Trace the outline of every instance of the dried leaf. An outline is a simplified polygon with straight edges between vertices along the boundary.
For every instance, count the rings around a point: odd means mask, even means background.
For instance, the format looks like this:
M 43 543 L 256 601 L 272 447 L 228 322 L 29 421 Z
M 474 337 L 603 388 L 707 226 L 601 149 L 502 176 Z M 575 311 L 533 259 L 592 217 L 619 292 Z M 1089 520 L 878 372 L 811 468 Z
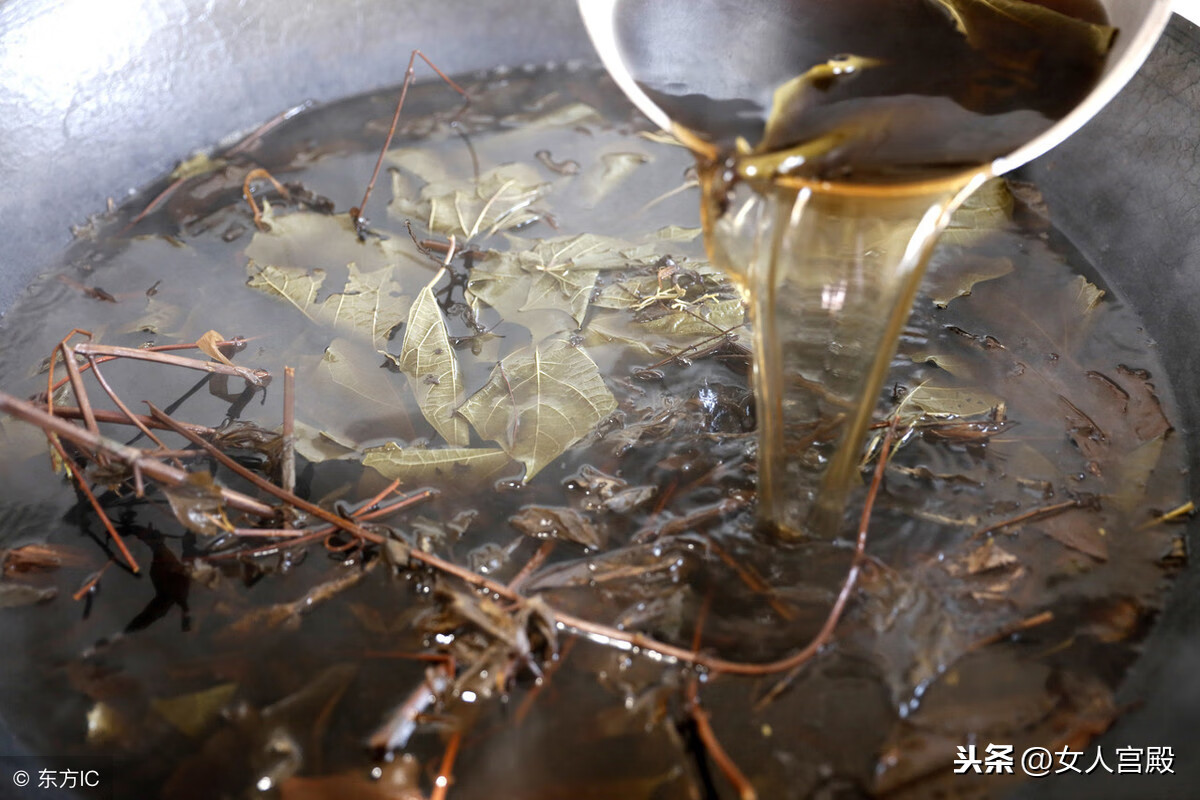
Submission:
M 331 295 L 322 302 L 314 302 L 326 276 L 325 270 L 307 270 L 292 267 L 260 266 L 251 261 L 248 268 L 251 274 L 247 285 L 284 298 L 313 321 L 328 325 L 347 334 L 356 334 L 368 339 L 378 348 L 382 348 L 391 330 L 404 320 L 410 304 L 409 299 L 401 294 L 401 288 L 390 267 L 363 274 L 354 262 L 348 265 L 349 274 L 343 292 Z
M 57 590 L 54 586 L 44 587 L 38 587 L 15 581 L 0 580 L 0 608 L 11 608 L 37 604 L 50 601 L 57 596 Z
M 1116 490 L 1110 497 L 1112 504 L 1121 511 L 1132 511 L 1143 501 L 1152 475 L 1160 460 L 1165 442 L 1165 434 L 1141 443 L 1130 452 L 1124 454 L 1117 467 Z
M 504 450 L 491 448 L 459 448 L 437 449 L 405 448 L 392 442 L 383 446 L 366 450 L 363 459 L 363 464 L 374 469 L 388 479 L 399 479 L 411 485 L 450 479 L 459 480 L 475 485 L 498 476 L 512 464 L 512 459 Z
M 446 325 L 441 309 L 432 289 L 442 274 L 440 270 L 432 281 L 421 290 L 409 313 L 401 353 L 396 363 L 408 376 L 420 409 L 426 419 L 451 446 L 464 446 L 469 444 L 469 429 L 465 421 L 454 413 L 463 397 L 463 384 L 458 361 L 450 344 Z
M 833 58 L 826 62 L 812 67 L 802 74 L 780 85 L 773 94 L 772 104 L 762 139 L 752 152 L 759 154 L 773 153 L 794 144 L 796 140 L 791 129 L 795 122 L 810 109 L 811 103 L 808 98 L 813 94 L 822 95 L 830 82 L 840 79 L 848 79 L 861 70 L 880 65 L 880 60 L 854 55 Z
M 588 433 L 601 421 L 616 409 L 616 401 L 602 379 L 596 366 L 584 351 L 561 341 L 554 341 L 508 356 L 494 370 L 487 384 L 463 404 L 459 412 L 467 418 L 483 438 L 496 441 L 514 458 L 526 465 L 525 481 L 532 479 L 540 470 Z
M 1006 228 L 1012 216 L 1014 200 L 1003 178 L 994 178 L 986 182 L 967 198 L 953 214 L 945 230 L 938 238 L 939 248 L 953 247 L 966 248 L 974 244 L 989 233 Z
M 232 366 L 232 362 L 227 358 L 217 345 L 226 339 L 221 334 L 214 330 L 209 330 L 197 340 L 196 345 L 201 351 L 217 362 Z
M 910 424 L 922 418 L 945 419 L 957 419 L 987 414 L 1004 403 L 1002 399 L 988 392 L 974 388 L 942 388 L 923 383 L 905 395 L 897 411 L 902 424 Z
M 646 154 L 634 152 L 604 153 L 598 162 L 580 176 L 580 195 L 585 207 L 592 208 L 623 184 L 637 168 L 651 160 Z
M 395 385 L 395 377 L 375 364 L 367 366 L 362 363 L 364 356 L 356 354 L 352 342 L 336 338 L 327 348 L 320 363 L 320 373 L 322 377 L 368 401 L 392 408 L 403 408 L 405 404 Z
M 189 472 L 187 483 L 174 486 L 165 486 L 161 489 L 167 497 L 175 517 L 188 529 L 203 536 L 215 536 L 232 531 L 234 527 L 225 514 L 223 497 L 211 474 L 207 471 Z
M 389 212 L 402 217 L 412 217 L 422 222 L 430 231 L 467 240 L 479 235 L 489 235 L 498 231 L 515 229 L 541 218 L 545 212 L 533 205 L 548 192 L 550 185 L 542 181 L 536 168 L 528 164 L 514 163 L 499 166 L 481 175 L 477 182 L 474 178 L 458 179 L 440 177 L 431 179 L 420 189 L 416 199 L 412 199 L 409 183 L 400 172 L 393 173 L 393 199 L 389 205 Z M 406 160 L 401 163 L 408 167 L 412 161 Z
M 295 452 L 308 461 L 315 464 L 351 457 L 358 451 L 357 445 L 331 433 L 317 428 L 297 420 L 294 425 L 294 444 Z
M 177 334 L 187 319 L 188 313 L 179 306 L 165 302 L 155 297 L 146 298 L 145 311 L 133 321 L 119 328 L 117 332 L 123 334 L 141 332 L 167 336 Z
M 557 310 L 568 314 L 580 325 L 586 314 L 599 271 L 643 267 L 658 258 L 651 247 L 604 236 L 583 234 L 575 236 L 539 240 L 531 244 L 516 237 L 509 237 L 510 249 L 504 252 L 492 251 L 472 270 L 468 285 L 471 294 L 496 309 L 506 319 L 520 322 L 520 313 L 535 310 Z
M 998 45 L 991 44 L 992 40 L 1015 36 L 1033 40 L 1029 46 L 1040 46 L 1036 40 L 1040 38 L 1064 51 L 1081 51 L 1100 58 L 1108 52 L 1116 35 L 1116 29 L 1106 25 L 1095 24 L 1063 14 L 1037 3 L 1024 0 L 935 0 L 946 10 L 958 29 L 973 48 L 985 51 Z
M 1072 509 L 1037 523 L 1034 529 L 1039 530 L 1067 547 L 1076 550 L 1102 562 L 1108 560 L 1107 532 L 1100 524 L 1100 519 L 1091 509 Z
M 213 159 L 208 152 L 200 152 L 179 163 L 168 177 L 173 181 L 190 179 L 223 168 L 228 163 L 222 158 Z
M 693 242 L 702 232 L 701 228 L 695 228 L 683 227 L 676 225 L 669 225 L 656 231 L 653 238 L 659 241 L 682 243 Z
M 968 253 L 957 259 L 953 265 L 931 274 L 929 282 L 929 295 L 934 304 L 940 308 L 945 308 L 953 299 L 971 295 L 976 284 L 1002 277 L 1011 273 L 1014 268 L 1010 258 L 993 258 Z
M 151 702 L 152 709 L 165 719 L 173 726 L 187 736 L 194 737 L 201 735 L 219 716 L 236 692 L 238 687 L 236 683 L 224 683 L 205 690 L 164 699 L 155 698 Z
M 967 557 L 966 564 L 968 574 L 973 575 L 1010 566 L 1018 562 L 1018 558 L 991 539 L 988 539 Z
M 509 523 L 520 532 L 536 538 L 545 538 L 550 537 L 573 542 L 594 550 L 603 549 L 605 542 L 600 532 L 590 519 L 575 509 L 562 507 L 526 506 L 519 512 L 509 518 Z

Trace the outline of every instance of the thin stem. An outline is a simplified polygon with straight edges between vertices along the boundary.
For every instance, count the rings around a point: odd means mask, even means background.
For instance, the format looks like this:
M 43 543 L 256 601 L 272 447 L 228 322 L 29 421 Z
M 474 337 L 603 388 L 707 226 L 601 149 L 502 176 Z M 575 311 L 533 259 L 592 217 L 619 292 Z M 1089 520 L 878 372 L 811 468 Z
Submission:
M 76 354 L 88 356 L 113 356 L 164 364 L 216 374 L 242 378 L 252 385 L 258 387 L 265 386 L 269 381 L 271 376 L 267 371 L 223 364 L 216 362 L 170 355 L 145 349 L 86 343 L 81 343 L 72 348 Z
M 409 88 L 413 82 L 415 59 L 419 56 L 440 77 L 465 99 L 463 110 L 469 105 L 470 99 L 465 90 L 447 76 L 427 57 L 418 49 L 414 49 L 411 53 L 398 101 L 395 108 L 386 139 L 381 149 L 361 202 L 357 207 L 351 208 L 350 212 L 355 229 L 361 231 L 365 223 L 363 215 L 377 179 L 387 151 L 391 144 L 397 129 L 399 119 Z
M 282 439 L 281 474 L 281 485 L 287 492 L 292 492 L 295 485 L 295 415 L 294 411 L 295 401 L 295 369 L 289 366 L 284 368 Z
M 131 467 L 162 483 L 172 486 L 181 485 L 189 481 L 189 472 L 165 464 L 150 456 L 146 452 L 93 433 L 70 423 L 6 393 L 0 391 L 0 411 L 35 425 L 48 433 L 73 442 L 86 450 L 106 452 Z M 239 492 L 222 488 L 220 492 L 224 501 L 231 507 L 248 513 L 267 518 L 276 517 L 277 510 Z M 186 430 L 188 436 L 199 436 L 187 428 L 176 423 L 178 427 L 171 430 Z

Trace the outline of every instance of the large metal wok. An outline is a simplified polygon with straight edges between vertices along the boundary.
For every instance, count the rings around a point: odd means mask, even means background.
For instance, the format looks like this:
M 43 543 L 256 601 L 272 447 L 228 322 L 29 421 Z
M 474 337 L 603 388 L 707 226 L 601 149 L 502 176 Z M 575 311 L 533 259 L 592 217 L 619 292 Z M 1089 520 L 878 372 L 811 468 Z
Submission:
M 178 158 L 306 100 L 326 101 L 399 82 L 412 47 L 424 48 L 448 72 L 595 57 L 572 4 L 561 0 L 386 0 L 315 2 L 188 0 L 7 0 L 0 13 L 0 313 L 18 300 L 21 288 L 69 242 L 68 227 L 170 168 Z M 1177 421 L 1192 453 L 1200 453 L 1200 224 L 1200 29 L 1176 17 L 1142 71 L 1110 106 L 1070 140 L 1023 171 L 1043 188 L 1056 224 L 1102 272 L 1110 288 L 1139 310 L 1170 371 L 1177 402 Z M 1200 790 L 1200 566 L 1193 563 L 1178 581 L 1170 603 L 1130 676 L 1122 699 L 1134 707 L 1100 741 L 1106 747 L 1172 746 L 1175 775 L 1075 775 L 1024 784 L 1018 797 L 1195 797 Z M 16 741 L 0 739 L 0 754 L 18 752 Z M 1192 497 L 1200 497 L 1199 469 L 1191 476 Z

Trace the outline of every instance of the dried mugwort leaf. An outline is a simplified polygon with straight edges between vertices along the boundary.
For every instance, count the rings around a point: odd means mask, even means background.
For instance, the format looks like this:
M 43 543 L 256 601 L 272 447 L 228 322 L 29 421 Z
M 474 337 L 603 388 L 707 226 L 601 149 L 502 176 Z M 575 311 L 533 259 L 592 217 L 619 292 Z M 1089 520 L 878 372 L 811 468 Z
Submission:
M 326 349 L 320 363 L 319 376 L 368 401 L 391 408 L 404 408 L 404 401 L 397 390 L 392 375 L 373 364 L 366 366 L 363 362 L 364 356 L 356 353 L 352 342 L 336 338 Z
M 953 419 L 989 414 L 993 410 L 1003 405 L 1003 400 L 989 392 L 973 388 L 942 388 L 923 383 L 905 395 L 897 411 L 901 424 L 911 424 L 922 418 Z
M 642 267 L 652 263 L 657 257 L 652 247 L 594 234 L 581 234 L 576 236 L 551 238 L 531 243 L 516 237 L 509 236 L 510 250 L 489 252 L 472 272 L 468 285 L 471 294 L 494 308 L 507 319 L 516 320 L 522 312 L 537 310 L 557 310 L 568 314 L 580 325 L 586 315 L 599 271 Z
M 594 550 L 603 549 L 605 542 L 600 532 L 590 519 L 575 509 L 563 507 L 527 506 L 518 513 L 509 518 L 509 523 L 520 532 L 536 538 L 545 538 L 550 537 L 573 542 Z
M 550 185 L 542 181 L 538 170 L 530 164 L 515 163 L 502 165 L 484 173 L 477 181 L 473 178 L 457 179 L 445 177 L 444 170 L 435 177 L 429 177 L 414 199 L 410 183 L 402 173 L 393 171 L 393 198 L 388 208 L 394 215 L 418 219 L 432 232 L 465 240 L 523 226 L 541 218 L 545 212 L 534 205 L 549 191 Z M 402 159 L 401 164 L 411 169 L 411 159 Z M 433 169 L 425 173 L 432 176 Z
M 504 450 L 493 448 L 457 448 L 437 449 L 407 448 L 393 443 L 365 450 L 363 465 L 374 469 L 388 479 L 399 479 L 412 485 L 449 479 L 468 481 L 472 484 L 482 483 L 490 478 L 498 476 L 512 464 L 512 459 Z
M 401 293 L 401 288 L 390 267 L 364 274 L 354 262 L 348 265 L 349 274 L 343 292 L 331 295 L 321 303 L 314 302 L 327 275 L 323 269 L 309 270 L 294 267 L 260 266 L 251 261 L 248 267 L 250 274 L 248 285 L 285 299 L 313 321 L 328 325 L 345 333 L 358 335 L 368 339 L 378 348 L 382 347 L 392 329 L 402 322 L 409 309 L 410 300 Z
M 583 350 L 562 341 L 552 341 L 506 357 L 494 370 L 487 384 L 464 403 L 460 410 L 484 439 L 497 441 L 506 452 L 526 466 L 525 481 L 529 481 L 543 468 L 584 436 L 616 409 L 616 400 L 605 384 L 595 364 Z
M 457 358 L 450 344 L 445 319 L 432 289 L 445 271 L 441 269 L 420 292 L 409 313 L 400 355 L 395 361 L 402 371 L 408 375 L 420 409 L 425 418 L 452 447 L 469 445 L 469 429 L 466 422 L 454 412 L 463 397 L 463 383 Z

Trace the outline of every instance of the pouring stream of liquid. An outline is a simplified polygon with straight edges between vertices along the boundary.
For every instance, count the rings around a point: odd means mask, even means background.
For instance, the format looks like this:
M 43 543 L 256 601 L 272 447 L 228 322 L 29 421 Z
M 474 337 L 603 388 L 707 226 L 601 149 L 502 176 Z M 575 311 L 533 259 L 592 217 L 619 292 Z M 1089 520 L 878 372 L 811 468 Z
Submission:
M 933 247 L 955 208 L 991 175 L 986 167 L 938 180 L 880 186 L 833 185 L 787 178 L 764 186 L 723 187 L 717 169 L 703 170 L 706 243 L 713 261 L 738 279 L 750 310 L 756 352 L 754 371 L 758 427 L 759 515 L 783 539 L 838 536 L 846 497 L 855 483 L 861 448 L 900 334 Z M 716 197 L 720 197 L 725 213 L 718 213 Z

